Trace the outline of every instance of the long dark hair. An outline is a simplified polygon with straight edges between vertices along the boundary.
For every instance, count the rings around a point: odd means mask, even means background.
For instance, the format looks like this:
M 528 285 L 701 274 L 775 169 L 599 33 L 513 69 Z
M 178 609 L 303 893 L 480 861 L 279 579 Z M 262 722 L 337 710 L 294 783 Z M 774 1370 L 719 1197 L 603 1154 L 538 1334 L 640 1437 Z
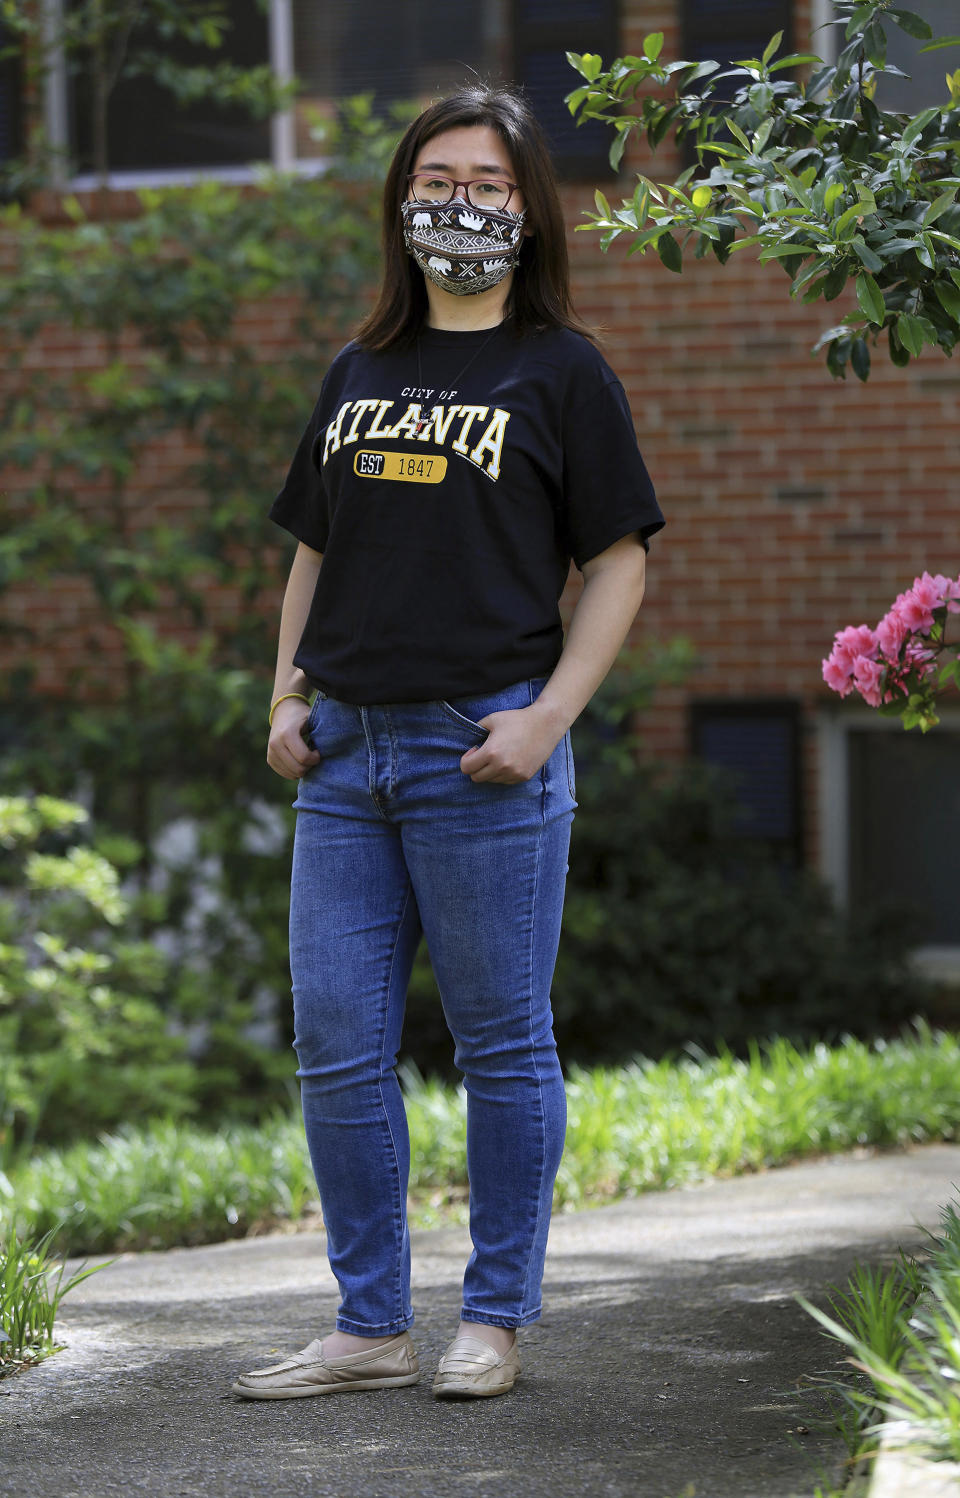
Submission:
M 359 327 L 356 337 L 366 349 L 377 352 L 412 341 L 424 320 L 428 306 L 424 276 L 406 250 L 402 235 L 401 206 L 407 195 L 408 178 L 420 150 L 433 137 L 451 128 L 480 125 L 496 129 L 508 150 L 526 202 L 527 222 L 534 232 L 524 237 L 506 308 L 519 335 L 549 327 L 565 327 L 591 337 L 591 330 L 579 320 L 571 305 L 565 228 L 556 179 L 543 132 L 524 98 L 509 88 L 477 84 L 465 85 L 446 98 L 431 105 L 409 126 L 397 147 L 384 184 L 382 237 L 384 273 L 377 303 Z

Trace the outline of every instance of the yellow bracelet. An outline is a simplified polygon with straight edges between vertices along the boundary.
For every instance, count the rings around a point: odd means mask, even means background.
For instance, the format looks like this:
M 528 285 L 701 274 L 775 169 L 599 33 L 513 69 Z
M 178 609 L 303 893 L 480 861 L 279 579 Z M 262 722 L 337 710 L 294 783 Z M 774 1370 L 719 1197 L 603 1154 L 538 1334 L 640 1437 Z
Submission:
M 268 725 L 272 727 L 273 716 L 276 708 L 281 702 L 290 698 L 297 698 L 310 705 L 310 698 L 301 693 L 296 692 L 292 692 L 281 695 L 273 702 L 269 711 L 268 718 Z

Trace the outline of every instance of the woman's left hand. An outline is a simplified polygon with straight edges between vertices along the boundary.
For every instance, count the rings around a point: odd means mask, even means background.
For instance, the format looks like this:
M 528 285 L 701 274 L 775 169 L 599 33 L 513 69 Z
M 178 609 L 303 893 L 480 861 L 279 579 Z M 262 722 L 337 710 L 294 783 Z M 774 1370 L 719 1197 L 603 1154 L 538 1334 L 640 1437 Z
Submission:
M 480 726 L 488 730 L 488 737 L 483 743 L 470 749 L 460 758 L 460 769 L 476 783 L 516 784 L 529 779 L 542 767 L 562 737 L 564 730 L 553 717 L 537 710 L 537 704 L 528 707 L 494 712 L 479 720 Z

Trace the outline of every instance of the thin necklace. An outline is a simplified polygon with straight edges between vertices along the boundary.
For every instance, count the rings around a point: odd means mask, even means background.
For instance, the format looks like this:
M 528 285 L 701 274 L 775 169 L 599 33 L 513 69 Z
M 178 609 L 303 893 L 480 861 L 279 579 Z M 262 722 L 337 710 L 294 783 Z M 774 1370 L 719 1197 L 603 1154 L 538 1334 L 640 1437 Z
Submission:
M 450 382 L 448 389 L 454 390 L 459 382 L 472 364 L 484 350 L 503 324 L 499 323 L 493 327 L 487 337 L 476 349 L 461 369 Z M 418 379 L 418 389 L 422 389 L 422 373 L 420 337 L 418 332 L 416 347 L 417 351 Z M 430 416 L 418 421 L 413 435 L 418 436 L 421 430 L 429 426 Z M 436 408 L 431 410 L 431 416 Z

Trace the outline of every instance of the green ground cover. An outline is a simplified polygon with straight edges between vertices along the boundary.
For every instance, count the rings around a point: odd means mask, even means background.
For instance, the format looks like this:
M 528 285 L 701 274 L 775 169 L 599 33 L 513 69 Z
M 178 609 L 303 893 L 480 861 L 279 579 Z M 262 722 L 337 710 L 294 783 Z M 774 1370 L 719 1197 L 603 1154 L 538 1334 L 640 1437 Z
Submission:
M 864 1146 L 887 1147 L 958 1136 L 960 1123 L 960 1038 L 917 1021 L 894 1039 L 797 1046 L 781 1038 L 753 1044 L 743 1060 L 723 1051 L 713 1056 L 695 1049 L 657 1062 L 640 1058 L 622 1067 L 571 1068 L 567 1080 L 568 1118 L 567 1144 L 556 1187 L 555 1209 L 574 1209 L 716 1176 L 768 1168 L 800 1157 Z M 21 1238 L 34 1240 L 55 1228 L 58 1247 L 72 1255 L 204 1243 L 290 1225 L 319 1224 L 315 1192 L 299 1114 L 278 1111 L 258 1125 L 229 1125 L 209 1131 L 166 1120 L 105 1132 L 95 1141 L 37 1153 L 0 1173 L 0 1224 L 16 1221 Z M 407 1068 L 403 1075 L 411 1139 L 411 1221 L 423 1227 L 464 1216 L 466 1208 L 465 1093 Z

